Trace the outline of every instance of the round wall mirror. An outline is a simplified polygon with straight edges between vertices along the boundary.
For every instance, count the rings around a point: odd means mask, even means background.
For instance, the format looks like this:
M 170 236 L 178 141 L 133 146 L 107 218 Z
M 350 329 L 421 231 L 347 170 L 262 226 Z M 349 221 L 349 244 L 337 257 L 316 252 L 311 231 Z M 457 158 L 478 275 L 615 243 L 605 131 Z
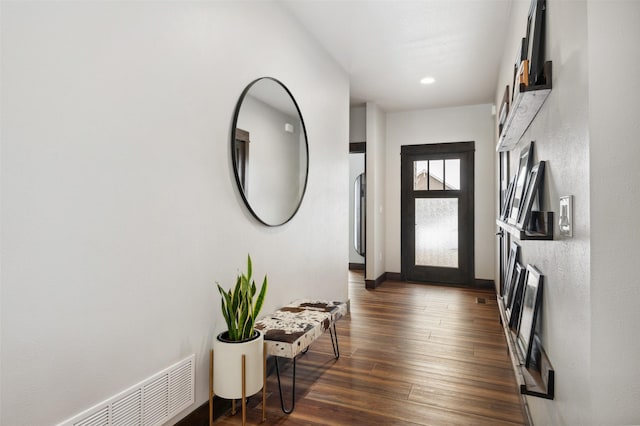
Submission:
M 306 131 L 303 119 L 295 99 L 285 85 L 272 77 L 264 77 L 253 81 L 243 91 L 236 106 L 232 128 L 231 143 L 232 160 L 236 181 L 245 204 L 256 219 L 268 226 L 279 226 L 289 221 L 298 211 L 306 189 L 308 173 L 308 148 Z

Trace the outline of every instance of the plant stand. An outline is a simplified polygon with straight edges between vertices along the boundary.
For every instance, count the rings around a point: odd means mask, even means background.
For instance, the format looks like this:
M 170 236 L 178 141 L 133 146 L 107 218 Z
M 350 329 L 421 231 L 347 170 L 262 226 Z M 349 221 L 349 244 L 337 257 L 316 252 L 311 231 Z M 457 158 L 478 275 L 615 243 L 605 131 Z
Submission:
M 209 424 L 212 426 L 214 421 L 213 401 L 215 396 L 214 384 L 214 351 L 210 349 L 209 378 Z M 262 422 L 266 421 L 266 381 L 267 377 L 266 360 L 266 356 L 267 352 L 266 347 L 266 343 L 263 343 L 263 375 L 262 398 Z M 241 399 L 242 403 L 242 425 L 246 426 L 246 385 L 245 362 L 246 355 L 242 354 L 242 395 Z M 236 415 L 236 410 L 235 399 L 232 399 L 232 415 Z

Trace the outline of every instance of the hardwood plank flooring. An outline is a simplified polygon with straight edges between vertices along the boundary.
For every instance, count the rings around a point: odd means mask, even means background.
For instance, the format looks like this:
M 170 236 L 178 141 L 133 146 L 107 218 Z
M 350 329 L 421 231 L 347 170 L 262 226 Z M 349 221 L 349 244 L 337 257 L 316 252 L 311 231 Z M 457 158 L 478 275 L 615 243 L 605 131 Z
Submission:
M 338 361 L 333 358 L 330 336 L 327 332 L 297 361 L 296 408 L 292 414 L 286 415 L 281 410 L 275 374 L 269 377 L 267 389 L 267 425 L 519 425 L 526 424 L 516 383 L 499 319 L 495 296 L 492 291 L 396 282 L 386 282 L 374 290 L 365 290 L 363 272 L 350 272 L 349 295 L 351 302 L 351 314 L 337 322 L 341 356 Z M 247 424 L 261 424 L 261 393 L 249 399 Z M 287 406 L 291 400 L 291 362 L 281 371 Z M 226 415 L 216 420 L 215 425 L 237 425 L 241 423 L 241 412 L 234 416 Z M 476 298 L 485 298 L 487 303 L 477 303 Z

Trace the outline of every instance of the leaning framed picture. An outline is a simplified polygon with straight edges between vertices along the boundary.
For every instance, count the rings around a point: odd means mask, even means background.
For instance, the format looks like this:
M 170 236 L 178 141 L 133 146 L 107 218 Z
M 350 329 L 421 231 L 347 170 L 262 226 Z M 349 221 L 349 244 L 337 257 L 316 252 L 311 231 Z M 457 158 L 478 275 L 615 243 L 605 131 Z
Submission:
M 517 329 L 517 345 L 524 362 L 525 367 L 529 368 L 533 341 L 533 336 L 535 332 L 538 314 L 542 298 L 543 280 L 543 276 L 538 269 L 531 265 L 527 265 L 527 276 L 523 290 L 522 303 L 519 323 Z
M 545 161 L 540 161 L 539 163 L 533 166 L 528 177 L 526 190 L 522 202 L 517 224 L 517 227 L 524 230 L 528 223 L 530 218 L 534 200 L 539 193 L 541 188 L 544 175 L 545 165 Z M 539 200 L 542 197 L 538 197 Z
M 529 12 L 527 24 L 527 58 L 529 62 L 529 84 L 536 85 L 545 83 L 543 73 L 544 61 L 545 51 L 544 53 L 545 35 L 545 22 L 546 0 L 532 0 Z
M 499 176 L 500 182 L 499 180 L 500 193 L 499 191 L 500 199 L 500 219 L 504 220 L 504 211 L 507 200 L 509 189 L 510 182 L 509 177 L 509 152 L 499 152 Z
M 533 155 L 533 149 L 534 143 L 530 141 L 529 145 L 521 150 L 518 168 L 516 175 L 515 187 L 512 200 L 511 201 L 511 209 L 507 222 L 513 225 L 517 224 L 519 216 L 520 209 L 527 182 L 527 180 L 531 167 Z
M 499 112 L 498 121 L 498 135 L 501 136 L 503 132 L 507 119 L 509 113 L 510 95 L 509 87 L 507 84 L 505 90 Z
M 538 371 L 542 370 L 541 369 L 542 346 L 540 338 L 538 333 L 534 333 L 533 339 L 532 348 L 530 359 L 530 367 Z
M 525 37 L 521 39 L 521 42 L 514 65 L 513 74 L 513 84 L 511 93 L 511 97 L 512 103 L 516 97 L 520 92 L 520 88 L 518 72 L 520 68 L 522 61 L 527 60 L 527 38 Z
M 512 282 L 515 269 L 518 262 L 520 250 L 520 246 L 516 242 L 512 242 L 509 253 L 507 268 L 504 273 L 503 282 L 503 287 L 501 295 L 503 296 L 503 300 L 506 304 L 506 297 L 510 291 L 510 286 Z
M 515 186 L 515 176 L 509 183 L 504 196 L 500 217 L 501 220 L 506 220 L 508 217 L 510 212 L 513 195 L 514 190 Z
M 520 263 L 516 263 L 515 270 L 513 277 L 513 281 L 511 284 L 509 293 L 505 299 L 505 312 L 507 319 L 509 328 L 516 329 L 519 323 L 521 308 L 523 285 L 526 279 L 527 273 L 525 269 Z

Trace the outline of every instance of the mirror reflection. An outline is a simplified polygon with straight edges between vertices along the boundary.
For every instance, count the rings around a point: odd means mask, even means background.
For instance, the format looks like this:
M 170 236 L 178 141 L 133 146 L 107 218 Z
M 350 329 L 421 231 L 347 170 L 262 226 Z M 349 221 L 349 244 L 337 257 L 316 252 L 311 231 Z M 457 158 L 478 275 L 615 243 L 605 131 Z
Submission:
M 295 100 L 287 88 L 278 80 L 268 77 L 264 77 L 251 82 L 243 92 L 237 104 L 233 123 L 232 144 L 233 162 L 236 181 L 247 207 L 258 220 L 268 226 L 277 226 L 288 222 L 296 213 L 301 203 L 306 187 L 308 168 L 308 150 L 306 132 L 301 114 Z
M 365 256 L 365 240 L 366 230 L 365 226 L 366 208 L 365 202 L 366 192 L 366 181 L 365 174 L 361 173 L 355 180 L 354 185 L 354 223 L 353 227 L 354 231 L 354 247 L 357 253 L 361 256 Z

